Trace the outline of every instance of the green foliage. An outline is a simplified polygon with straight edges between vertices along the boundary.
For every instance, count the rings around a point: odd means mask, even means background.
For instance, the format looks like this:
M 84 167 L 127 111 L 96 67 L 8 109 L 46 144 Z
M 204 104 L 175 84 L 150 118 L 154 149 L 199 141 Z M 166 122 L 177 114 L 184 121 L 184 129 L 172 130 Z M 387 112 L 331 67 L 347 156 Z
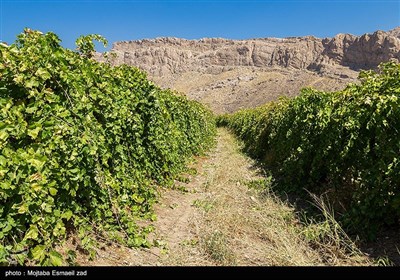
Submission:
M 155 200 L 155 185 L 172 185 L 173 180 L 183 169 L 189 157 L 200 153 L 214 141 L 215 126 L 212 114 L 200 104 L 168 90 L 162 90 L 146 79 L 146 74 L 135 68 L 124 65 L 115 67 L 89 59 L 93 50 L 92 39 L 103 40 L 98 35 L 78 38 L 78 53 L 59 46 L 60 39 L 53 33 L 44 34 L 26 29 L 11 46 L 0 45 L 0 263 L 5 264 L 18 260 L 23 264 L 26 257 L 41 265 L 62 265 L 61 255 L 52 249 L 54 242 L 64 239 L 68 229 L 75 229 L 81 239 L 82 247 L 94 256 L 93 243 L 89 233 L 101 233 L 130 246 L 149 246 L 145 238 L 151 227 L 141 227 L 135 222 L 139 219 L 153 219 L 152 206 Z
M 91 34 L 89 35 L 83 36 L 83 35 L 79 37 L 76 41 L 77 49 L 80 54 L 85 57 L 89 58 L 93 57 L 93 53 L 95 52 L 95 46 L 93 40 L 97 41 L 101 43 L 103 43 L 104 47 L 107 47 L 108 43 L 108 42 L 103 36 L 96 34 Z
M 373 235 L 381 224 L 392 225 L 400 220 L 400 166 L 399 162 L 400 142 L 400 65 L 392 63 L 381 64 L 379 72 L 367 71 L 360 74 L 361 85 L 350 84 L 341 92 L 321 92 L 309 88 L 303 89 L 298 97 L 291 99 L 282 99 L 255 109 L 242 110 L 232 115 L 223 115 L 218 118 L 217 124 L 230 127 L 245 143 L 247 152 L 262 161 L 268 169 L 273 171 L 275 177 L 282 184 L 296 191 L 301 191 L 305 188 L 315 193 L 327 192 L 338 210 L 344 212 L 343 220 L 346 225 L 359 232 L 366 232 Z

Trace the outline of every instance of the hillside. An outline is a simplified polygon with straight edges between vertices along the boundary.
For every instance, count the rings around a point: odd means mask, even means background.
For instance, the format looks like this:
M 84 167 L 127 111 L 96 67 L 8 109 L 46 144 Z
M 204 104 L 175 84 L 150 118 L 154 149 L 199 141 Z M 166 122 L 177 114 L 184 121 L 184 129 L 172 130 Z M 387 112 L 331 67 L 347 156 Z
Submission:
M 341 90 L 348 82 L 355 82 L 360 69 L 376 68 L 379 63 L 393 59 L 400 61 L 400 48 L 399 27 L 387 32 L 378 31 L 360 36 L 345 34 L 339 34 L 332 38 L 321 39 L 311 36 L 283 38 L 266 38 L 243 40 L 232 40 L 217 38 L 206 38 L 198 40 L 190 40 L 175 38 L 160 38 L 117 42 L 113 44 L 112 50 L 117 56 L 112 63 L 116 65 L 125 64 L 136 66 L 148 72 L 151 79 L 163 87 L 169 87 L 186 93 L 189 98 L 208 104 L 216 113 L 232 112 L 242 108 L 253 107 L 275 99 L 281 95 L 292 96 L 297 94 L 302 87 L 310 86 L 322 90 Z

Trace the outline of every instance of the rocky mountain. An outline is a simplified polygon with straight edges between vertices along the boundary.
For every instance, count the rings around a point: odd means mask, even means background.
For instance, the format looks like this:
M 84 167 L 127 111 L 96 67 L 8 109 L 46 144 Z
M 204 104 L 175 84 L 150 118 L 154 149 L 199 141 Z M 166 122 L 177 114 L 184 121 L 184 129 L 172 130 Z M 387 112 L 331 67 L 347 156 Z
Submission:
M 217 113 L 230 112 L 243 108 L 256 106 L 275 99 L 281 95 L 296 95 L 302 87 L 309 86 L 323 90 L 337 90 L 343 88 L 345 84 L 356 81 L 359 70 L 375 68 L 382 62 L 392 60 L 400 61 L 400 26 L 388 32 L 378 31 L 360 36 L 345 34 L 339 34 L 332 38 L 321 39 L 311 36 L 282 38 L 267 38 L 243 40 L 231 40 L 219 38 L 206 38 L 198 40 L 190 40 L 175 38 L 160 38 L 117 42 L 113 44 L 112 50 L 117 56 L 111 62 L 116 65 L 124 63 L 138 67 L 148 72 L 151 79 L 163 87 L 169 87 L 185 93 L 191 98 L 207 104 Z
M 393 29 L 389 31 L 388 30 L 388 34 L 395 37 L 400 38 L 400 27 L 397 27 Z

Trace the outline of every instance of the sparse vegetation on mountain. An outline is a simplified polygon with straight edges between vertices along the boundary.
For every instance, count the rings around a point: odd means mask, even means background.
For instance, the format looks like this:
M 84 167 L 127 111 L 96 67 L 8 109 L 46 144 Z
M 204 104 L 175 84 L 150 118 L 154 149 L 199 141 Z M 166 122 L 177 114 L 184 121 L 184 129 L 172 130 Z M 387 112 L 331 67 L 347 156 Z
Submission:
M 178 38 L 162 38 L 115 42 L 111 51 L 117 55 L 111 62 L 116 65 L 124 64 L 136 66 L 149 73 L 149 78 L 161 86 L 173 88 L 186 93 L 189 98 L 209 105 L 215 113 L 231 113 L 241 109 L 259 106 L 267 102 L 277 100 L 279 96 L 296 96 L 303 87 L 310 87 L 324 91 L 334 91 L 341 90 L 349 83 L 357 82 L 358 70 L 374 69 L 382 62 L 386 62 L 392 59 L 400 62 L 400 41 L 397 28 L 387 32 L 379 31 L 359 36 L 348 34 L 338 34 L 331 38 L 317 38 L 312 36 L 281 38 L 258 38 L 243 40 L 234 40 L 219 38 L 205 38 L 198 40 L 189 40 Z

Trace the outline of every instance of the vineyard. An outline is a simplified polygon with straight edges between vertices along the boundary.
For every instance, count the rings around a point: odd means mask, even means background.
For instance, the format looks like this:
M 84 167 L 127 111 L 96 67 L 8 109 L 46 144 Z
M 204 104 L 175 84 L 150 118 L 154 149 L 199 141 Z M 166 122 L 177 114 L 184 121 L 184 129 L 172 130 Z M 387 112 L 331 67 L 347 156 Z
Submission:
M 350 84 L 344 90 L 337 92 L 321 92 L 306 87 L 298 97 L 291 99 L 283 98 L 276 102 L 272 102 L 255 109 L 245 109 L 231 115 L 221 115 L 217 121 L 218 125 L 230 128 L 245 144 L 245 150 L 252 156 L 260 160 L 266 169 L 272 173 L 277 185 L 282 186 L 287 190 L 303 193 L 309 192 L 325 195 L 341 217 L 342 222 L 351 230 L 373 237 L 380 226 L 398 224 L 400 216 L 400 166 L 399 162 L 400 142 L 400 65 L 393 63 L 388 63 L 380 65 L 380 72 L 366 71 L 360 73 L 361 85 Z
M 161 89 L 148 80 L 145 72 L 127 65 L 113 66 L 108 62 L 101 63 L 94 60 L 94 40 L 107 44 L 106 40 L 97 34 L 77 38 L 75 51 L 63 48 L 57 35 L 26 29 L 12 45 L 0 44 L 0 265 L 64 265 L 76 256 L 75 251 L 61 252 L 55 248 L 73 234 L 78 237 L 82 251 L 94 260 L 99 239 L 114 242 L 130 248 L 154 246 L 147 236 L 155 229 L 151 223 L 157 219 L 154 208 L 161 188 L 172 187 L 186 170 L 193 156 L 202 154 L 215 144 L 217 125 L 226 127 L 243 141 L 245 152 L 257 160 L 271 177 L 261 179 L 249 172 L 252 165 L 235 153 L 231 134 L 224 128 L 219 132 L 217 150 L 222 158 L 208 164 L 213 172 L 203 175 L 203 184 L 198 189 L 209 192 L 209 201 L 198 195 L 195 201 L 184 200 L 187 209 L 204 208 L 209 216 L 217 220 L 205 244 L 217 260 L 224 259 L 214 251 L 220 249 L 233 259 L 228 247 L 237 248 L 234 232 L 244 233 L 239 229 L 229 227 L 236 222 L 224 222 L 229 217 L 234 221 L 239 217 L 253 239 L 259 235 L 251 232 L 255 225 L 266 231 L 257 210 L 262 209 L 265 217 L 279 214 L 266 211 L 262 200 L 246 194 L 247 185 L 257 185 L 267 192 L 279 188 L 304 196 L 317 194 L 325 199 L 347 230 L 373 237 L 382 226 L 398 225 L 400 220 L 400 131 L 400 64 L 382 63 L 378 71 L 364 71 L 359 74 L 360 84 L 350 84 L 342 91 L 326 92 L 305 88 L 298 97 L 281 99 L 261 106 L 215 117 L 209 109 L 177 92 Z M 276 220 L 270 220 L 267 229 L 274 233 L 292 225 L 289 237 L 278 244 L 300 244 L 308 249 L 294 214 L 290 223 L 282 217 L 280 230 L 272 230 Z M 177 240 L 195 247 L 201 239 Z M 270 249 L 268 237 L 258 241 Z M 272 260 L 277 261 L 281 251 L 277 248 Z M 286 264 L 293 256 L 284 252 Z M 171 203 L 169 212 L 178 207 L 176 203 Z M 269 200 L 275 203 L 277 198 L 270 194 Z M 253 180 L 249 183 L 242 178 L 247 176 Z M 251 238 L 250 246 L 257 247 Z M 215 189 L 207 189 L 215 182 Z M 226 231 L 219 231 L 222 224 Z
M 162 90 L 146 79 L 146 73 L 129 66 L 113 67 L 106 63 L 100 63 L 91 59 L 94 49 L 93 39 L 106 43 L 105 39 L 98 35 L 84 36 L 77 40 L 77 52 L 61 47 L 59 38 L 53 33 L 43 33 L 26 29 L 11 46 L 0 43 L 0 264 L 26 264 L 63 265 L 63 256 L 53 248 L 54 243 L 65 239 L 69 231 L 77 232 L 83 249 L 93 255 L 94 235 L 117 241 L 129 247 L 150 246 L 145 236 L 152 230 L 151 226 L 138 226 L 138 220 L 155 220 L 152 206 L 157 198 L 156 194 L 157 186 L 171 186 L 178 174 L 184 170 L 189 158 L 207 149 L 214 141 L 215 125 L 212 113 L 200 104 L 169 90 Z

